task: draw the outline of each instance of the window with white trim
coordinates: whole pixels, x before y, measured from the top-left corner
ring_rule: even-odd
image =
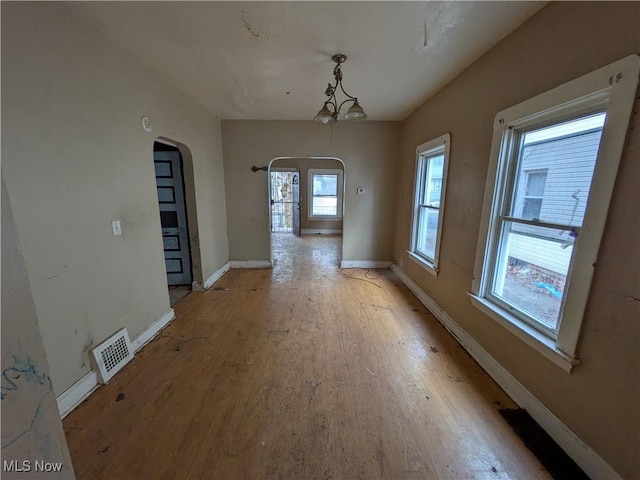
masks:
[[[499,113],[496,118],[472,290],[472,300],[475,305],[567,371],[577,363],[576,348],[597,255],[637,86],[640,69],[640,57],[633,55]]]
[[[319,219],[342,219],[342,170],[336,169],[310,169],[308,172],[308,181],[309,201],[308,218]]]
[[[437,274],[440,243],[443,217],[450,138],[450,134],[446,134],[421,145],[416,150],[416,162],[411,240],[410,244],[409,257],[417,263],[427,269],[430,273]]]

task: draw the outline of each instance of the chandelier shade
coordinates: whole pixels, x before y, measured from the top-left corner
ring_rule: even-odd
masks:
[[[334,117],[332,112],[327,108],[326,103],[322,108],[317,114],[314,118],[315,121],[319,123],[326,124],[334,123],[336,119]]]
[[[333,72],[335,80],[335,85],[329,83],[324,93],[328,98],[323,105],[314,118],[314,121],[325,125],[332,124],[338,121],[341,109],[346,103],[351,103],[350,107],[344,115],[342,119],[352,121],[367,120],[367,115],[358,102],[358,98],[350,95],[346,92],[342,84],[343,75],[341,69],[341,64],[345,62],[347,57],[342,54],[336,54],[331,58],[336,64]],[[336,94],[340,92],[348,98],[339,103]]]
[[[345,114],[343,118],[346,120],[367,120],[367,115],[359,104],[357,99]]]

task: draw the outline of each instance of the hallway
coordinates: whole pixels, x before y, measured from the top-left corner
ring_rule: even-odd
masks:
[[[238,478],[273,479],[480,478],[549,478],[547,473],[497,412],[499,408],[516,406],[389,270],[339,270],[341,237],[277,235],[273,247],[275,266],[273,270],[231,270],[206,292],[193,292],[175,306],[177,318],[107,385],[102,387],[63,421],[77,479]]]

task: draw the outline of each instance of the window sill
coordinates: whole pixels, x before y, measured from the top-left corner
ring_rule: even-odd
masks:
[[[427,261],[421,257],[410,251],[406,251],[410,259],[431,274],[437,277],[439,270],[432,264]]]
[[[342,221],[342,217],[338,217],[330,216],[332,217],[322,216],[309,216],[308,215],[307,220],[317,220],[336,221]]]
[[[573,367],[579,364],[579,359],[571,357],[557,348],[554,340],[544,335],[529,325],[519,319],[505,310],[486,300],[471,293],[468,293],[471,299],[472,304],[481,311],[492,318],[509,331],[568,373],[572,371]]]

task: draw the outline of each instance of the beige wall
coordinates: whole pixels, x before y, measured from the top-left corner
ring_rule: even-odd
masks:
[[[277,160],[272,163],[272,169],[283,168],[294,168],[300,171],[300,207],[301,229],[326,230],[342,230],[343,226],[342,220],[321,220],[309,218],[308,214],[309,202],[309,192],[308,171],[311,169],[332,169],[343,170],[343,165],[339,160],[325,159],[314,159],[304,158],[302,159],[285,159]]]
[[[61,393],[90,370],[87,349],[124,325],[133,337],[169,308],[152,162],[153,139],[162,136],[188,146],[192,160],[203,278],[207,277],[228,260],[267,260],[270,255],[266,173],[251,173],[251,165],[265,166],[276,156],[335,156],[345,161],[344,260],[402,260],[404,270],[478,342],[573,431],[626,478],[640,477],[637,447],[640,434],[640,321],[640,288],[637,271],[640,260],[640,190],[640,123],[636,115],[623,156],[579,346],[581,365],[568,375],[471,306],[465,293],[470,289],[494,115],[503,109],[627,55],[640,52],[640,3],[551,3],[424,104],[404,122],[338,123],[333,130],[307,121],[228,121],[220,122],[57,3],[2,3],[2,167],[24,251],[24,258],[56,393]],[[434,278],[407,260],[415,146],[446,132],[453,134],[439,276]],[[144,133],[139,123],[144,114],[153,120],[153,134]],[[122,220],[123,236],[111,236],[111,220]],[[357,186],[367,189],[366,196],[356,196]]]
[[[495,47],[416,111],[404,122],[397,227],[395,241],[395,260],[402,261],[404,271],[483,347],[587,444],[625,478],[640,478],[638,443],[640,436],[640,355],[638,349],[640,342],[640,287],[638,279],[640,228],[638,179],[640,175],[640,124],[636,113],[623,155],[586,314],[578,353],[583,363],[569,375],[544,358],[471,305],[466,293],[471,286],[475,254],[494,118],[499,111],[630,54],[640,52],[640,3],[569,3],[550,4]],[[409,245],[411,201],[416,147],[422,143],[450,131],[452,138],[439,274],[437,279],[409,261],[405,252]]]
[[[2,373],[7,376],[2,379],[2,423],[0,464],[18,462],[18,467],[23,467],[26,460],[34,470],[27,473],[9,472],[3,468],[2,478],[43,478],[43,474],[35,472],[35,462],[62,462],[61,472],[46,474],[47,479],[68,479],[75,478],[57,406],[55,392],[49,378],[49,367],[38,325],[38,321],[11,206],[2,176],[1,201],[1,237],[2,286],[1,297],[2,337]]]
[[[270,256],[268,209],[268,189],[266,172],[251,172],[251,166],[266,166],[274,158],[284,156],[298,157],[317,156],[330,156],[339,158],[345,162],[345,206],[343,228],[343,260],[390,260],[392,256],[393,219],[395,183],[395,169],[399,147],[400,122],[364,122],[360,123],[338,122],[331,133],[331,128],[309,121],[222,121],[222,130],[230,256],[231,260],[268,260]],[[366,195],[356,196],[356,187],[365,187]]]
[[[47,3],[2,3],[2,166],[24,250],[24,256],[56,391],[60,394],[91,370],[87,351],[121,327],[127,327],[132,338],[169,309],[153,163],[153,140],[160,136],[182,143],[190,149],[195,184],[202,272],[205,279],[228,260],[224,182],[219,121],[152,73],[137,60],[55,2]],[[121,220],[123,235],[115,238],[111,232],[111,221],[117,219]],[[143,114],[153,121],[153,133],[149,134],[140,127]]]

